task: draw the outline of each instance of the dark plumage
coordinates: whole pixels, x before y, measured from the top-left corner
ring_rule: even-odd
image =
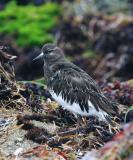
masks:
[[[109,116],[116,113],[116,105],[107,99],[102,93],[95,81],[84,71],[77,66],[67,60],[64,55],[62,50],[60,48],[53,44],[47,44],[43,46],[41,55],[44,59],[44,75],[46,79],[48,87],[49,90],[54,99],[63,106],[63,107],[76,114],[82,115],[86,116],[92,114],[96,115],[100,118],[109,120]]]

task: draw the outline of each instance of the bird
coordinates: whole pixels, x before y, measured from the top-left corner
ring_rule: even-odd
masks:
[[[44,62],[44,75],[48,89],[53,99],[60,105],[65,109],[77,116],[83,116],[87,117],[93,115],[99,118],[100,120],[105,121],[111,122],[111,119],[112,115],[116,114],[117,106],[117,104],[116,104],[107,98],[102,92],[100,88],[94,79],[82,69],[67,59],[62,49],[55,44],[49,43],[43,45],[40,55],[33,59],[36,60],[42,58]]]

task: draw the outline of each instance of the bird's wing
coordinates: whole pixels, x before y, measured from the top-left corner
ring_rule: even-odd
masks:
[[[86,110],[86,112],[89,112],[89,104],[88,102],[90,101],[97,111],[102,110],[109,114],[115,113],[114,110],[114,108],[112,104],[101,92],[99,88],[93,79],[85,72],[78,67],[74,65],[71,68],[69,65],[69,70],[67,66],[63,69],[58,69],[58,71],[56,71],[54,75],[51,79],[50,84],[50,88],[54,90],[54,91],[57,95],[61,94],[64,100],[71,103],[72,104],[75,102],[79,104],[82,111]]]

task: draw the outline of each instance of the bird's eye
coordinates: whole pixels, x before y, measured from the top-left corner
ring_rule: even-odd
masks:
[[[48,54],[52,52],[54,50],[47,50],[46,54]]]

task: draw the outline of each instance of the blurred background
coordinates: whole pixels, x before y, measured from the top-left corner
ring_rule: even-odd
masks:
[[[133,78],[133,0],[0,0],[0,45],[6,45],[6,52],[17,56],[15,67],[16,76],[17,80],[31,80],[39,78],[43,76],[43,61],[41,60],[37,62],[32,62],[32,59],[40,53],[40,50],[44,43],[51,42],[58,44],[64,51],[67,57],[74,63],[82,68],[98,81],[111,81],[116,80],[125,81]]]

